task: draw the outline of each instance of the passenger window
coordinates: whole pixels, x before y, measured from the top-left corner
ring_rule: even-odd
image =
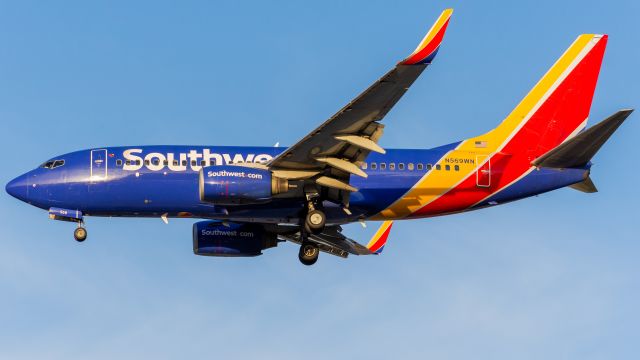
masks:
[[[459,171],[460,169],[459,165],[455,165],[454,168],[455,171]]]
[[[201,166],[206,166],[206,161],[204,160],[203,159],[200,163]]]
[[[437,171],[441,170],[441,166],[442,165],[438,164],[435,166],[436,170],[439,170]]]
[[[395,170],[395,163],[390,163],[389,166],[389,170],[393,170],[391,171]]]
[[[377,163],[371,163],[371,168],[372,170],[376,170],[377,168]]]
[[[386,163],[380,163],[380,170],[385,170],[386,168]]]
[[[368,169],[367,168],[367,163],[365,162],[366,163],[362,163],[361,168],[364,170]]]
[[[123,163],[121,159],[117,159],[116,162],[116,166],[120,167],[120,165],[121,167]]]
[[[127,165],[131,165],[131,161],[130,160],[126,160],[125,163]]]
[[[137,165],[141,165],[141,160],[136,160],[135,163]]]
[[[178,165],[178,160],[173,160],[173,165],[176,166]]]
[[[398,165],[398,169],[400,170],[404,170],[405,166],[404,163],[399,163]]]
[[[150,161],[148,160],[144,160],[144,164],[147,165],[151,164],[150,163]]]
[[[159,165],[159,159],[155,159],[152,161],[153,165]]]
[[[186,166],[187,164],[187,160],[182,160],[182,166]]]
[[[433,167],[432,164],[427,164],[427,170],[432,170]]]
[[[407,167],[409,171],[413,171],[414,169],[414,165],[413,163],[409,163],[408,165],[407,163]]]
[[[163,163],[164,166],[167,166],[168,164],[168,160],[164,160]]]
[[[192,166],[196,166],[197,165],[197,161],[196,160],[192,160],[191,163]]]
[[[451,169],[450,165],[445,165],[445,169],[446,171],[450,171]]]
[[[417,170],[422,171],[424,167],[422,163],[418,163],[417,166]]]

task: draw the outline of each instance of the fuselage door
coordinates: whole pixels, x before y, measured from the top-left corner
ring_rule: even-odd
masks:
[[[91,150],[90,179],[92,181],[97,181],[106,180],[107,176],[107,151],[108,150],[104,149]]]
[[[476,155],[476,164],[478,164],[478,167],[476,171],[476,185],[479,187],[491,187],[491,164],[489,155]]]

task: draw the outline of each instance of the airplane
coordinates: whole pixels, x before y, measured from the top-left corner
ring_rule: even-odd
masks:
[[[73,236],[79,243],[87,239],[84,217],[159,217],[166,223],[170,217],[203,219],[193,224],[193,250],[196,255],[230,257],[255,256],[286,241],[300,245],[299,260],[307,266],[316,263],[320,252],[338,256],[381,254],[394,221],[440,216],[491,207],[566,187],[589,193],[598,191],[590,177],[593,156],[633,111],[625,108],[585,130],[608,35],[581,34],[503,121],[493,130],[478,136],[429,149],[384,149],[378,143],[385,129],[381,121],[435,57],[439,50],[453,10],[445,9],[414,51],[334,115],[290,147],[188,146],[147,146],[99,147],[56,156],[8,183],[5,191],[18,199],[47,211],[51,219],[78,223]],[[342,225],[366,221],[384,221],[373,237],[365,246],[342,234]]]

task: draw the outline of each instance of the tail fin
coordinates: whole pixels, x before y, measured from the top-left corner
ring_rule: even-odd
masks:
[[[532,160],[547,152],[578,133],[584,128],[589,112],[607,41],[608,35],[582,34],[573,43],[498,127],[488,133],[466,141],[464,147],[471,151],[498,152],[506,154],[525,153]]]
[[[385,246],[391,230],[392,224],[393,226],[393,221],[385,221],[380,227],[374,235],[366,246],[371,252],[376,254],[380,254]]]
[[[631,113],[633,109],[626,109],[617,112],[601,122],[582,132],[576,136],[560,145],[533,161],[532,165],[539,167],[562,168],[578,168],[586,165],[609,138],[626,119]]]

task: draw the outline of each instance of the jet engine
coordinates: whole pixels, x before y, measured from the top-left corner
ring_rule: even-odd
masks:
[[[256,224],[243,224],[233,223],[225,224],[215,221],[203,221],[193,224],[193,250],[195,255],[230,257],[248,257],[261,255],[263,250],[277,246],[277,237],[275,233],[271,233],[266,231],[263,226]]]
[[[271,171],[265,169],[242,166],[217,165],[202,168],[199,175],[199,192],[201,201],[221,205],[256,204],[268,202],[272,199],[272,196],[289,191],[289,180],[279,178],[272,175]]]

